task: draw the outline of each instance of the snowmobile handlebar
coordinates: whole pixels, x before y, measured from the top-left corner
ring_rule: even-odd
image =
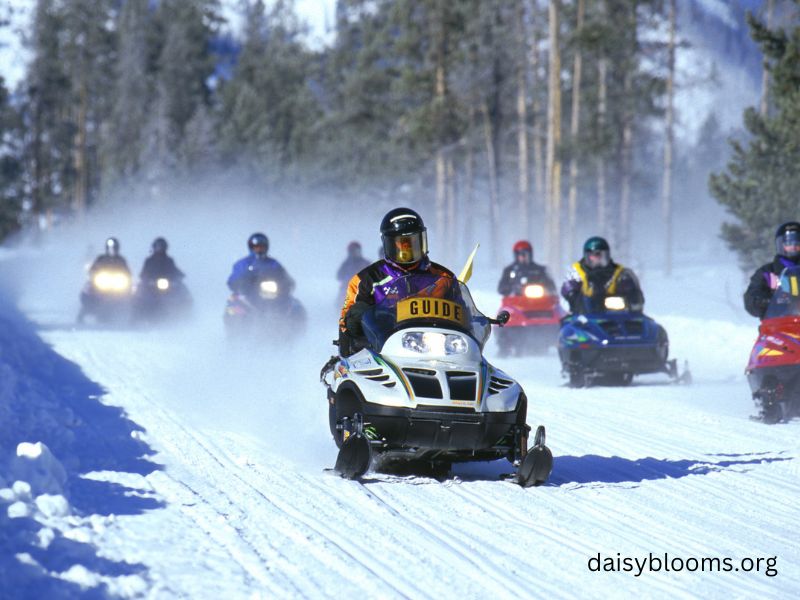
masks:
[[[504,311],[500,311],[495,319],[487,318],[488,322],[494,325],[498,325],[501,327],[505,325],[510,319],[510,315],[508,311],[502,310]]]

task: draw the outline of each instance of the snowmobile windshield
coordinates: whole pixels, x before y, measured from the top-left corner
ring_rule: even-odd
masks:
[[[791,267],[784,270],[781,275],[778,286],[773,295],[764,318],[766,319],[790,316],[800,317],[800,267]]]
[[[475,339],[482,348],[490,334],[491,328],[488,318],[477,309],[467,287],[456,279],[427,273],[406,275],[381,288],[380,299],[363,314],[362,327],[373,350],[380,351],[389,336],[398,331],[415,327],[435,327],[460,331],[466,333]]]

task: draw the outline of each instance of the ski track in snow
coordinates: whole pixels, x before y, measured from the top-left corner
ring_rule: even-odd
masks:
[[[370,473],[360,482],[345,481],[323,470],[334,463],[336,449],[329,437],[323,388],[316,382],[330,328],[316,322],[302,344],[279,355],[227,348],[208,350],[222,343],[221,331],[197,340],[183,330],[143,332],[54,329],[41,332],[44,339],[108,390],[100,401],[125,408],[130,419],[145,428],[145,438],[163,469],[144,475],[127,474],[126,484],[165,503],[164,507],[141,514],[119,516],[97,542],[104,556],[147,565],[148,598],[330,597],[356,593],[381,598],[432,598],[605,597],[624,594],[663,598],[789,597],[800,590],[797,508],[800,422],[769,427],[748,419],[754,411],[742,371],[754,336],[753,326],[668,315],[659,319],[670,332],[673,357],[688,358],[695,378],[692,386],[666,385],[660,376],[640,378],[627,388],[564,388],[556,355],[493,361],[523,384],[529,397],[529,424],[545,424],[556,465],[547,486],[525,489],[497,477],[512,470],[506,462],[457,466],[448,480]],[[586,566],[592,556],[645,558],[651,551],[655,556],[752,558],[777,556],[777,577],[762,573],[593,573]],[[93,477],[112,478],[119,474],[98,471]],[[323,347],[318,356],[307,351]]]

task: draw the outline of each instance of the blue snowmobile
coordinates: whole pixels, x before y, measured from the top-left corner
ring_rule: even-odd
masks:
[[[570,387],[586,387],[596,382],[608,385],[629,385],[635,375],[654,373],[666,373],[673,381],[688,383],[692,380],[687,368],[679,375],[676,359],[668,359],[669,343],[665,329],[645,314],[630,310],[627,300],[621,296],[606,296],[602,298],[582,298],[582,312],[568,315],[562,319],[558,345],[563,372],[568,378]]]

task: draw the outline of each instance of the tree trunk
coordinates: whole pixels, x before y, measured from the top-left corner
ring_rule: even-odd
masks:
[[[673,129],[674,117],[674,86],[676,45],[675,41],[676,29],[676,0],[669,0],[669,31],[668,54],[668,70],[666,86],[667,102],[665,120],[665,139],[662,190],[662,216],[665,226],[665,275],[670,276],[672,269],[672,246],[673,242],[672,217],[672,178],[674,133]]]
[[[580,119],[580,104],[582,68],[582,52],[579,44],[575,51],[573,70],[572,100],[571,107],[571,127],[570,131],[572,148],[570,160],[569,183],[568,212],[567,252],[572,252],[574,248],[577,222],[578,184],[578,158],[577,153]],[[576,36],[580,35],[583,26],[584,12],[584,0],[577,0],[577,11]]]
[[[463,221],[462,244],[461,250],[469,252],[473,243],[474,236],[473,227],[473,213],[475,210],[475,196],[474,191],[475,187],[474,174],[474,153],[472,141],[468,137],[466,152],[464,170],[464,197],[465,209],[463,212],[464,223]],[[468,133],[474,131],[475,123],[475,109],[470,105],[468,120]]]
[[[516,29],[518,46],[517,83],[517,108],[518,130],[517,135],[518,157],[518,193],[520,225],[523,233],[523,237],[529,237],[530,233],[530,197],[527,115],[527,101],[526,66],[524,57],[527,55],[526,48],[525,21],[525,9],[524,0],[518,0]]]
[[[437,124],[440,132],[444,131],[444,125],[441,121],[444,117],[446,96],[445,45],[445,25],[443,12],[444,8],[441,3],[437,2],[432,24],[435,43],[435,78],[434,103],[439,121]],[[437,232],[443,239],[447,239],[446,204],[447,179],[445,149],[445,140],[440,137],[438,141],[438,148],[435,154],[435,164],[436,184],[435,195]]]
[[[598,231],[602,236],[607,236],[608,218],[608,213],[606,183],[606,160],[602,150],[598,152],[596,161],[597,179],[597,225]],[[598,62],[598,128],[602,136],[605,129],[606,122],[607,100],[607,70],[608,62],[605,57],[601,57]]]
[[[457,200],[456,179],[453,157],[449,154],[446,159],[446,192],[447,252],[450,261],[457,260],[459,254],[457,244],[458,211],[456,209]]]
[[[542,207],[546,203],[544,191],[544,167],[542,141],[543,137],[542,126],[542,108],[539,91],[540,78],[539,73],[540,64],[539,47],[539,39],[537,27],[537,1],[533,0],[532,5],[532,23],[530,61],[533,87],[532,94],[532,109],[533,127],[532,131],[533,145],[534,197],[535,207]]]
[[[79,92],[79,101],[77,109],[77,127],[75,135],[73,153],[73,165],[75,169],[75,182],[73,188],[73,196],[72,207],[78,218],[82,217],[86,210],[88,191],[87,130],[88,95],[86,83],[81,81]]]
[[[766,58],[763,63],[762,82],[760,105],[760,114],[764,117],[766,117],[768,113],[769,99],[769,72],[767,68]],[[774,7],[774,0],[768,0],[767,7],[766,24],[768,28],[771,28],[773,19]]]
[[[499,242],[497,228],[499,221],[499,196],[498,181],[496,167],[496,151],[494,143],[495,136],[494,135],[492,122],[486,101],[484,100],[481,106],[485,142],[488,166],[489,182],[489,216],[490,238],[492,248],[497,249]],[[496,255],[496,250],[492,252],[492,260]]]
[[[626,261],[630,255],[631,213],[631,194],[633,139],[633,78],[636,67],[632,65],[627,65],[623,83],[623,123],[621,155],[621,178],[619,216],[619,255]],[[637,0],[632,0],[631,5],[631,30],[632,40],[631,55],[634,56],[637,51],[637,30],[638,26],[637,17]]]
[[[32,159],[33,163],[32,168],[33,174],[31,190],[31,212],[38,225],[39,218],[43,211],[44,207],[42,192],[43,169],[42,146],[42,102],[37,89],[33,88],[31,91],[31,95],[34,102],[33,137]]]
[[[561,264],[560,224],[561,212],[561,163],[557,155],[561,140],[561,71],[558,31],[559,27],[559,0],[550,0],[549,9],[549,44],[550,48],[549,61],[548,104],[548,125],[545,192],[547,201],[548,243],[548,262],[556,277],[560,276]]]

